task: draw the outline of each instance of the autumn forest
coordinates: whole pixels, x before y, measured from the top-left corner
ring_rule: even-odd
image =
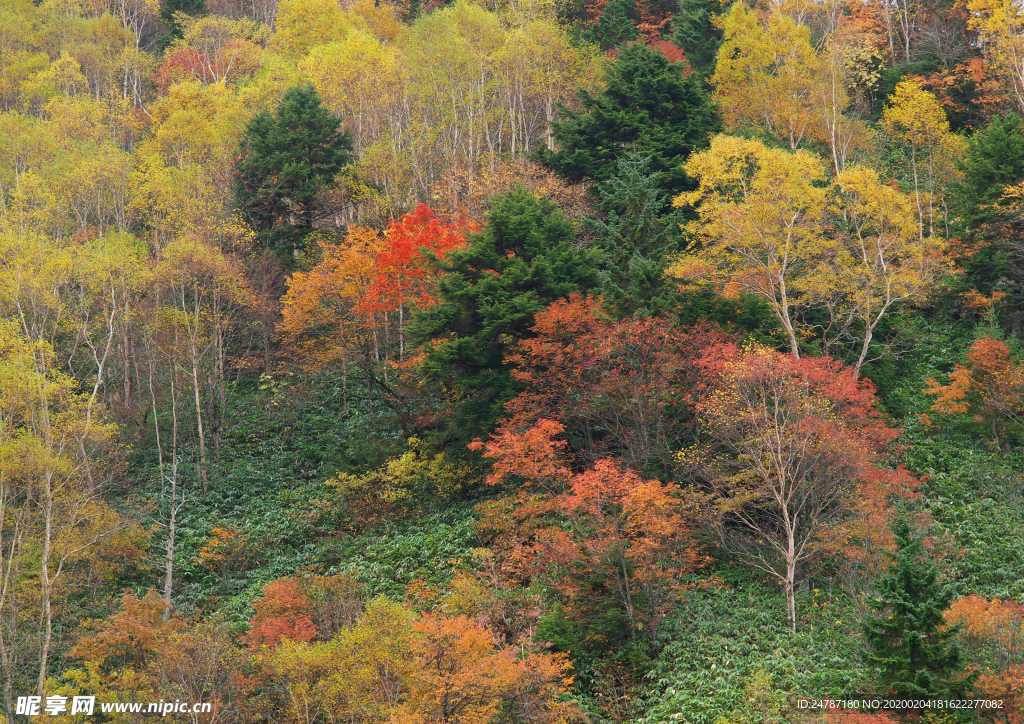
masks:
[[[1024,723],[1024,7],[1007,0],[0,0],[0,721],[154,722],[135,702],[205,703],[206,712],[174,709],[178,720],[230,724],[895,724]]]

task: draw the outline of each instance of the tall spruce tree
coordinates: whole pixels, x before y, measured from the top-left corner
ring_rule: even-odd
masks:
[[[596,282],[596,253],[573,248],[574,229],[554,203],[534,196],[521,185],[508,193],[493,197],[484,230],[471,236],[468,248],[450,253],[447,262],[435,261],[440,273],[437,305],[418,312],[409,330],[423,342],[431,342],[421,369],[426,377],[442,383],[452,393],[449,414],[442,431],[443,442],[467,442],[492,430],[504,404],[519,391],[504,356],[517,341],[529,337],[535,314],[557,299],[593,288]]]
[[[291,87],[284,95],[274,115],[264,112],[256,114],[249,122],[241,137],[239,157],[235,169],[234,193],[237,206],[272,248],[283,254],[297,254],[315,221],[314,204],[317,194],[332,183],[343,167],[352,161],[352,140],[350,135],[340,129],[341,119],[323,106],[320,97],[311,85]]]
[[[694,72],[703,78],[707,78],[714,72],[719,48],[723,37],[723,31],[715,22],[719,13],[723,8],[723,2],[719,0],[679,0],[679,11],[673,16],[674,42],[685,51],[686,58]]]
[[[892,525],[896,546],[892,567],[879,582],[880,596],[868,602],[870,609],[879,615],[869,616],[863,628],[870,649],[865,654],[866,663],[878,669],[877,689],[880,693],[908,699],[930,700],[962,697],[974,679],[964,674],[960,651],[954,640],[960,626],[946,628],[943,614],[952,603],[953,591],[941,583],[937,566],[926,555],[921,538],[913,534],[906,518],[900,517]]]
[[[1019,275],[1010,258],[1011,254],[1006,244],[1007,224],[1003,223],[1000,200],[1006,187],[1024,181],[1024,129],[1020,116],[1010,113],[995,118],[984,131],[977,133],[970,141],[967,153],[961,165],[963,178],[956,190],[956,199],[963,232],[970,241],[977,245],[977,251],[964,262],[970,285],[987,293],[1000,286],[1005,288],[1007,280],[1019,292]]]
[[[590,32],[589,40],[605,51],[620,47],[628,42],[638,40],[640,35],[633,18],[636,14],[636,0],[610,0],[606,6],[599,19]]]
[[[684,66],[670,61],[660,52],[638,42],[625,47],[607,70],[606,88],[597,96],[581,91],[582,112],[560,109],[560,120],[554,124],[553,132],[560,149],[554,152],[541,150],[541,158],[565,178],[576,182],[587,177],[603,183],[615,173],[617,161],[631,151],[650,158],[650,171],[658,187],[666,192],[668,199],[695,186],[682,169],[683,163],[695,149],[707,147],[711,135],[721,129],[721,119],[697,75],[684,76]]]
[[[616,174],[600,189],[600,207],[607,215],[607,221],[593,219],[588,222],[598,233],[597,244],[604,252],[600,270],[601,292],[609,308],[620,318],[639,313],[647,317],[668,312],[674,307],[678,297],[678,281],[665,278],[669,256],[682,250],[683,240],[680,225],[683,220],[681,212],[673,211],[662,213],[668,202],[667,193],[658,186],[649,172],[650,159],[632,152],[618,161]]]

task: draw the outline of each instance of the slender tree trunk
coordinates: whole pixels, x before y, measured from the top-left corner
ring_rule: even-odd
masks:
[[[166,605],[163,615],[163,621],[169,620],[171,612],[173,585],[175,541],[176,527],[178,506],[176,497],[178,481],[178,428],[176,375],[172,368],[171,381],[172,435],[171,462],[171,497],[168,524],[168,534],[166,546],[163,598]]]
[[[53,524],[53,510],[52,471],[45,471],[43,478],[44,482],[43,499],[44,535],[41,544],[40,575],[43,638],[40,648],[39,672],[37,683],[37,695],[43,697],[50,650],[52,643],[52,594],[53,580],[50,574],[50,563],[52,552]]]
[[[795,592],[795,584],[796,564],[795,557],[791,555],[787,557],[786,566],[786,571],[785,590],[787,602],[787,614],[788,622],[791,632],[796,633],[797,628],[796,617]]]

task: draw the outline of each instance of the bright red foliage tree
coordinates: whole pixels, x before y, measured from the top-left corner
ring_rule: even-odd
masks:
[[[395,313],[410,305],[428,307],[435,303],[433,295],[431,255],[443,261],[450,252],[466,247],[466,233],[479,230],[479,224],[462,219],[446,222],[437,217],[431,208],[421,202],[414,211],[391,223],[385,231],[386,241],[384,249],[377,254],[374,267],[375,278],[360,303],[360,308],[369,312]]]
[[[620,456],[627,467],[662,475],[674,466],[672,455],[692,429],[692,417],[681,407],[687,390],[697,384],[699,373],[696,363],[703,349],[730,339],[724,332],[707,324],[683,329],[668,320],[647,318],[613,321],[602,312],[600,298],[574,295],[553,304],[535,317],[534,337],[524,341],[508,361],[516,367],[513,374],[527,389],[505,407],[510,415],[501,422],[499,430],[523,434],[543,418],[558,420],[564,426],[572,451],[587,465],[610,454]]]

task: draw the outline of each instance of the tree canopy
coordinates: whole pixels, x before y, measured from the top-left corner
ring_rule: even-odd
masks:
[[[630,152],[650,158],[650,170],[660,188],[673,195],[690,188],[692,184],[681,167],[692,151],[706,147],[710,135],[720,128],[720,120],[698,77],[685,74],[682,64],[671,63],[663,54],[639,42],[624,47],[606,71],[606,87],[598,94],[583,92],[580,97],[581,109],[576,111],[565,109],[552,129],[559,148],[542,156],[558,173],[570,180],[589,178],[603,183],[614,174],[618,160]]]

